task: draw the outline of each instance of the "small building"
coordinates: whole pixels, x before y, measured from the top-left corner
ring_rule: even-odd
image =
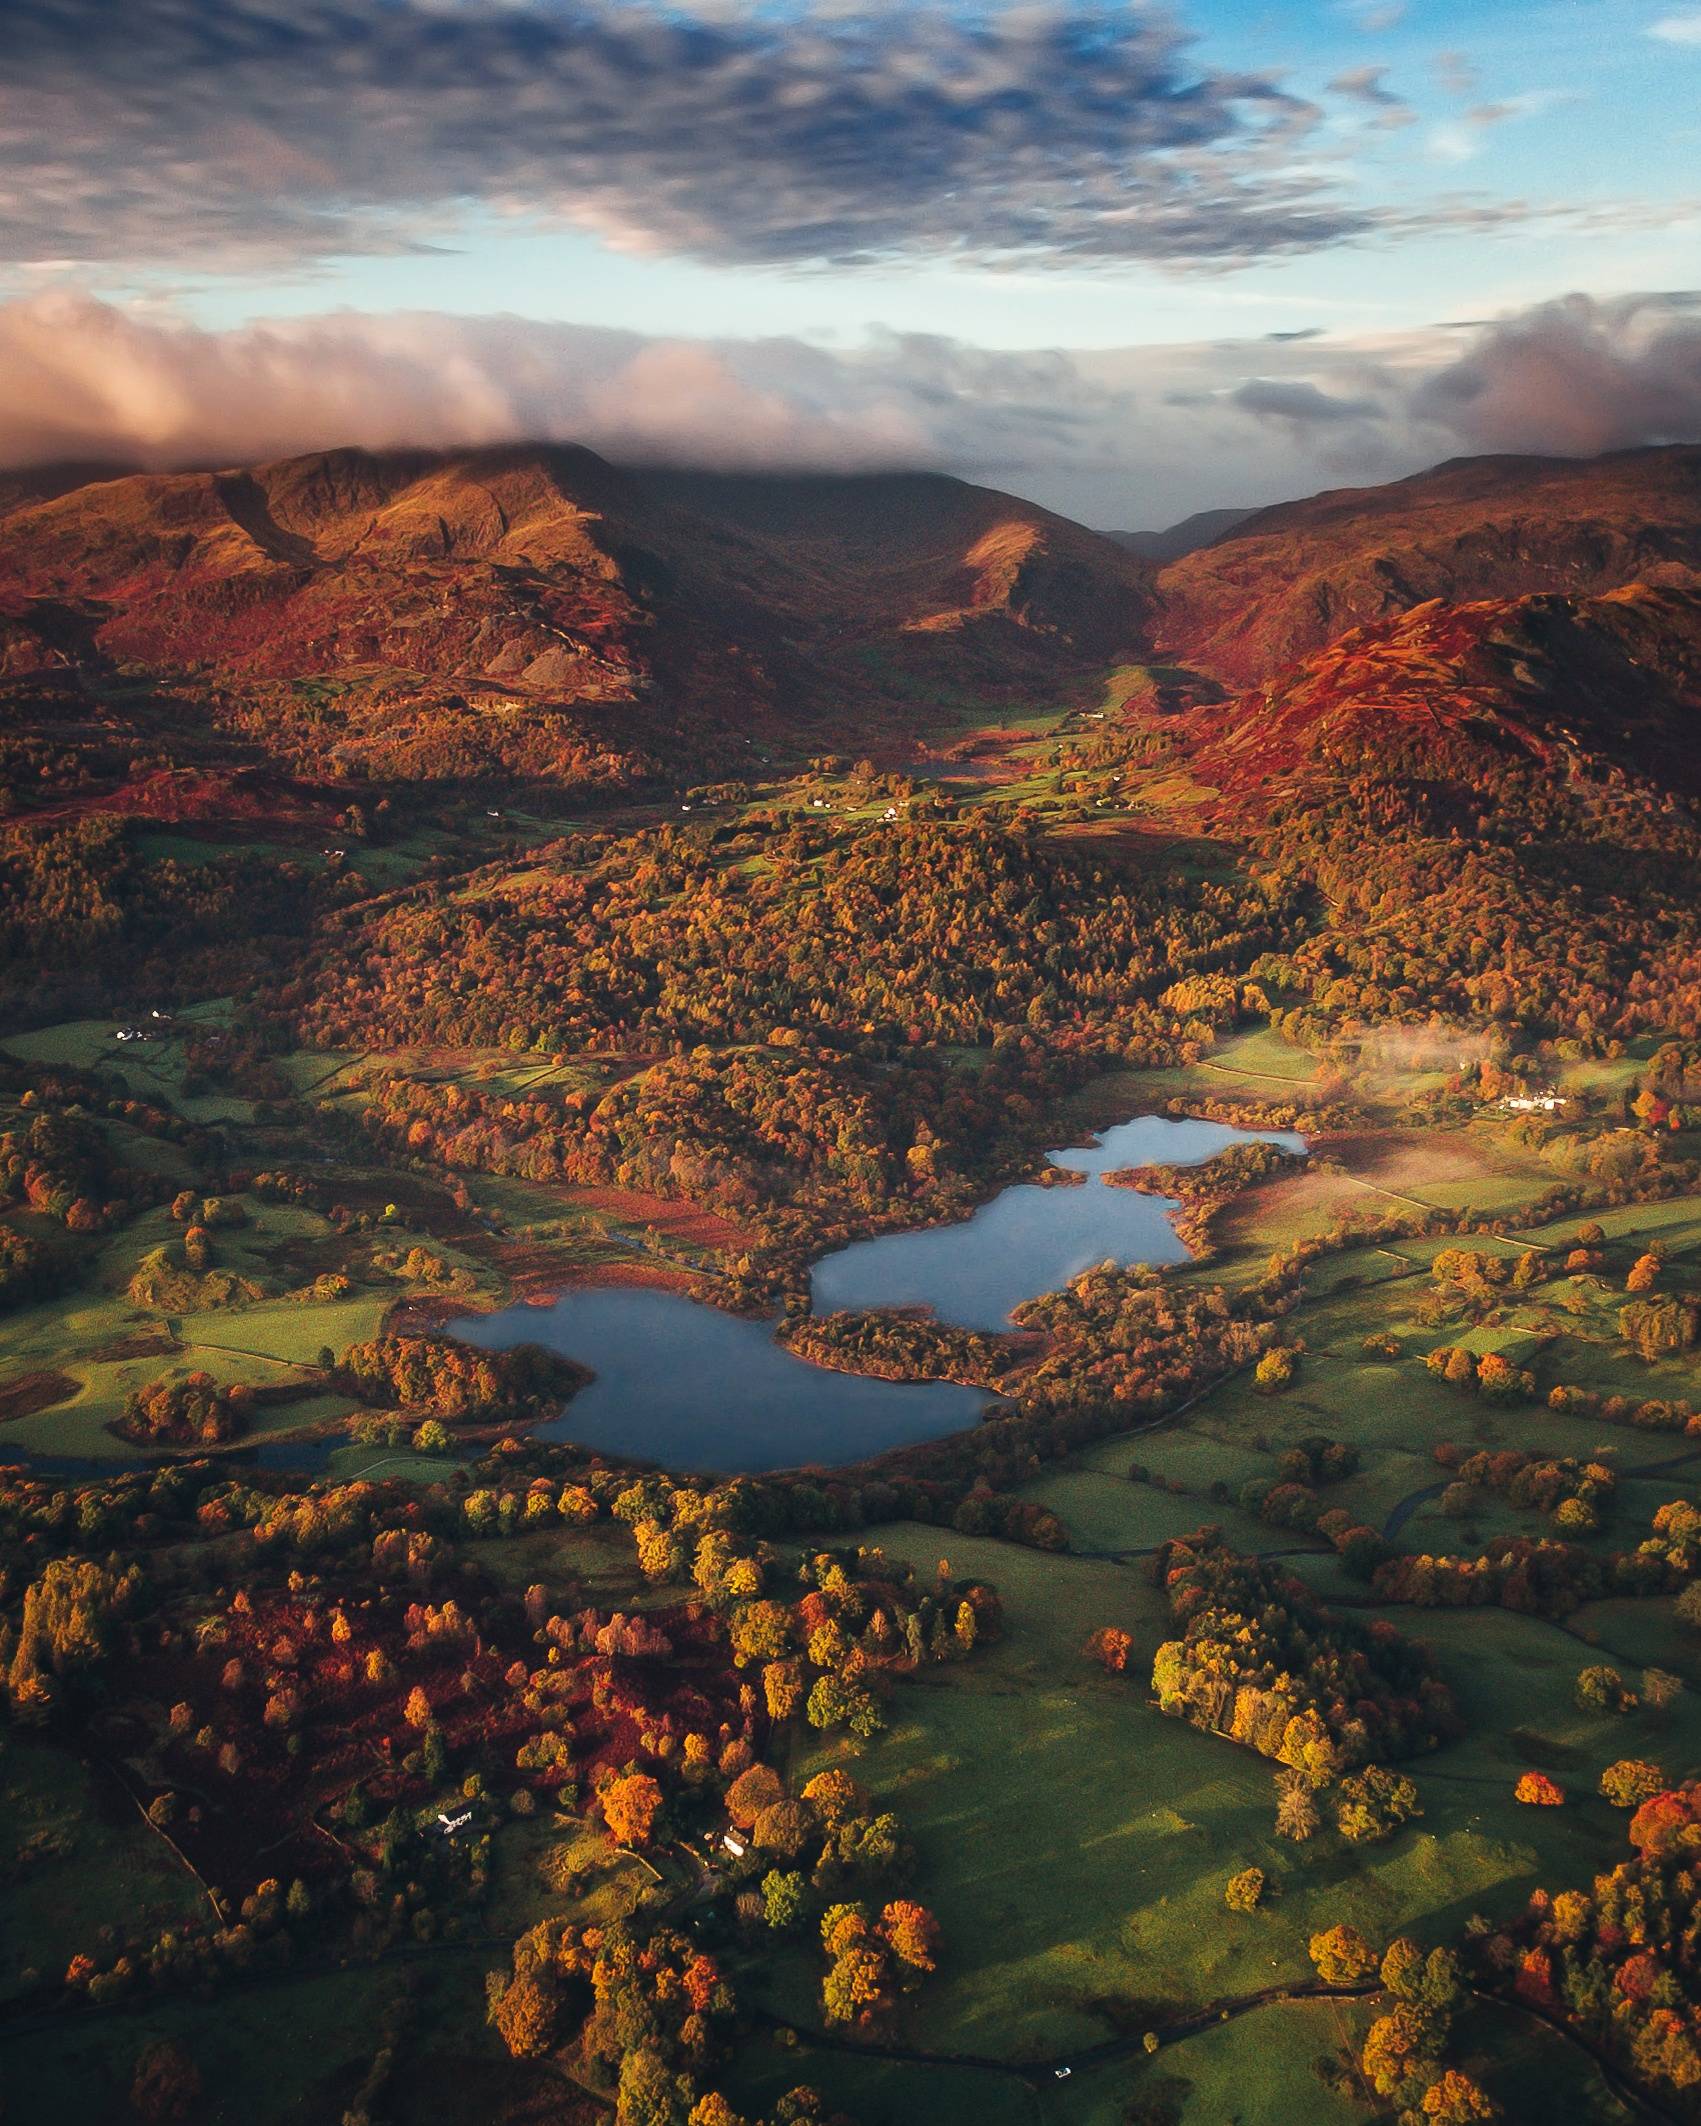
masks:
[[[1514,1113],[1555,1113],[1563,1111],[1567,1104],[1567,1098],[1551,1088],[1541,1090],[1504,1095],[1498,1104],[1503,1111]]]
[[[440,1811],[437,1820],[440,1833],[445,1836],[453,1836],[471,1824],[474,1812],[470,1806],[452,1814]]]
[[[733,1859],[742,1860],[749,1851],[748,1841],[737,1830],[729,1829],[722,1834],[719,1842],[722,1849]]]

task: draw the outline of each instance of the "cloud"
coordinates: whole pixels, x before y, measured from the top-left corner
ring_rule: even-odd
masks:
[[[1474,91],[1480,78],[1477,69],[1465,53],[1456,49],[1444,49],[1436,55],[1436,74],[1439,85],[1448,93],[1458,96],[1466,95]]]
[[[1382,409],[1371,399],[1343,399],[1324,392],[1314,383],[1303,380],[1274,380],[1260,377],[1247,380],[1230,394],[1233,403],[1247,412],[1300,424],[1327,423],[1377,417]]]
[[[1376,114],[1376,123],[1383,128],[1401,127],[1415,122],[1415,115],[1406,101],[1386,87],[1387,67],[1375,65],[1364,65],[1341,72],[1327,83],[1328,90],[1363,105]]]
[[[243,267],[454,244],[475,212],[573,224],[626,251],[773,266],[951,257],[1228,263],[1351,240],[1384,226],[1382,214],[1347,203],[1301,149],[1323,114],[1267,76],[1195,64],[1188,35],[1163,14],[1109,0],[1046,0],[972,8],[814,0],[788,12],[644,0],[297,0],[38,0],[8,13],[5,129],[0,134],[0,258]]]
[[[1473,450],[1584,454],[1651,443],[1701,440],[1701,321],[1686,304],[1648,296],[1603,303],[1575,294],[1486,327],[1471,350],[1423,381],[1410,397],[1410,413],[1417,423],[1444,427]]]
[[[1651,38],[1680,45],[1701,46],[1701,9],[1661,17],[1650,25],[1647,33]]]
[[[159,467],[242,463],[317,448],[475,445],[527,439],[582,442],[616,460],[737,469],[940,469],[1026,494],[1090,523],[1159,527],[1201,507],[1269,502],[1324,487],[1389,479],[1463,451],[1588,452],[1649,442],[1701,439],[1701,315],[1685,294],[1599,302],[1576,295],[1498,320],[1346,341],[1325,334],[1113,349],[986,350],[941,335],[875,333],[858,346],[826,347],[788,336],[736,341],[662,337],[509,317],[339,313],[212,331],[61,290],[0,303],[0,465],[89,458]]]

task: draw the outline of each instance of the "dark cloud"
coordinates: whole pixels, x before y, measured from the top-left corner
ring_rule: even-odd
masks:
[[[1332,423],[1377,417],[1384,410],[1376,401],[1364,398],[1349,399],[1330,395],[1310,381],[1252,378],[1240,385],[1230,395],[1233,403],[1247,413],[1303,424]]]
[[[666,7],[639,0],[142,0],[41,0],[6,9],[6,121],[0,132],[0,257],[197,265],[428,247],[452,240],[470,210],[565,219],[629,249],[760,264],[854,264],[901,255],[1229,262],[1353,239],[1384,225],[1379,215],[1344,202],[1303,148],[1321,114],[1267,77],[1195,66],[1188,36],[1163,15],[1103,0],[986,9],[821,0],[783,19],[759,10]]]

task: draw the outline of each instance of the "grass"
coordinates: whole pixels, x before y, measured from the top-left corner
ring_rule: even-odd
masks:
[[[0,1318],[0,1376],[49,1370],[69,1377],[74,1390],[64,1401],[7,1426],[6,1440],[39,1452],[133,1458],[136,1452],[105,1429],[121,1414],[127,1394],[151,1382],[203,1369],[222,1383],[269,1387],[305,1382],[324,1347],[337,1351],[377,1334],[389,1309],[410,1287],[365,1271],[369,1241],[339,1242],[329,1221],[312,1211],[244,1198],[249,1224],[215,1233],[215,1262],[255,1281],[269,1297],[177,1316],[133,1304],[124,1287],[145,1253],[182,1235],[166,1209],[157,1207],[100,1240],[82,1288]],[[402,1253],[419,1243],[464,1276],[471,1297],[499,1295],[502,1283],[488,1267],[399,1222],[384,1227],[381,1241]],[[346,1399],[321,1397],[257,1411],[248,1436],[266,1438],[316,1425],[351,1408]],[[339,1299],[294,1299],[283,1295],[304,1285],[321,1265],[347,1259],[361,1280]]]
[[[1169,1628],[1166,1606],[1138,1573],[1108,1563],[1023,1552],[930,1529],[896,1526],[874,1532],[889,1550],[926,1567],[945,1549],[955,1571],[985,1572],[1004,1592],[1008,1634],[965,1666],[930,1672],[897,1692],[890,1730],[854,1766],[912,1829],[949,1947],[943,1976],[914,2009],[910,2038],[930,2048],[1017,2059],[1054,2056],[1209,2002],[1309,1975],[1309,1934],[1344,1917],[1380,1940],[1410,1928],[1436,1939],[1478,1908],[1509,1914],[1556,1864],[1576,1872],[1577,1849],[1526,1818],[1509,1800],[1491,1810],[1474,1784],[1419,1775],[1428,1813],[1421,1827],[1369,1853],[1343,1848],[1332,1836],[1298,1849],[1273,1838],[1271,1767],[1250,1753],[1162,1716],[1146,1700],[1143,1668]],[[1134,1632],[1137,1668],[1108,1677],[1082,1656],[1089,1631],[1114,1623]],[[1222,1906],[1227,1876],[1248,1863],[1264,1867],[1273,1885],[1268,1909],[1232,1916]],[[795,1768],[800,1778],[838,1753],[819,1748]]]
[[[0,1794],[16,1851],[30,1856],[6,1884],[7,1925],[0,1939],[0,2000],[21,1991],[25,1972],[32,1969],[50,1981],[59,1977],[74,1954],[92,1949],[102,1929],[118,1916],[142,1933],[209,1916],[201,1892],[158,1837],[147,1830],[115,1784],[100,1783],[77,1756],[54,1743],[13,1728],[0,1761]]]

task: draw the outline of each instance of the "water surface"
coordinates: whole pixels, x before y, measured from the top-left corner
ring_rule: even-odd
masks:
[[[749,1320],[666,1290],[635,1286],[571,1289],[548,1306],[522,1305],[450,1323],[450,1333],[488,1349],[533,1342],[592,1367],[597,1377],[576,1395],[559,1418],[533,1429],[540,1435],[679,1468],[751,1472],[816,1463],[841,1463],[973,1425],[990,1399],[981,1392],[945,1383],[906,1384],[827,1370],[797,1357],[773,1340],[773,1323]]]
[[[570,1289],[548,1306],[522,1305],[449,1323],[450,1333],[489,1349],[533,1341],[587,1365],[597,1376],[541,1434],[678,1468],[751,1471],[852,1461],[975,1423],[990,1399],[978,1391],[943,1383],[907,1384],[830,1371],[801,1360],[774,1341],[772,1322],[750,1321],[665,1289],[634,1286]],[[1052,1165],[1087,1177],[1077,1185],[1016,1184],[959,1224],[861,1241],[822,1259],[811,1273],[815,1311],[926,1304],[946,1323],[997,1331],[1020,1301],[1058,1288],[1101,1261],[1175,1263],[1188,1254],[1167,1218],[1175,1200],[1105,1186],[1101,1174],[1140,1164],[1197,1164],[1254,1135],[1300,1152],[1304,1141],[1290,1132],[1247,1132],[1209,1121],[1142,1116],[1109,1129],[1090,1145],[1048,1153]]]
[[[1189,1252],[1168,1219],[1177,1200],[1104,1185],[1099,1175],[1139,1165],[1198,1165],[1234,1144],[1260,1138],[1299,1153],[1304,1141],[1292,1132],[1248,1132],[1206,1120],[1141,1116],[1107,1130],[1091,1145],[1048,1153],[1050,1165],[1089,1177],[1079,1185],[1020,1184],[1006,1189],[962,1223],[860,1241],[817,1262],[811,1275],[815,1312],[925,1304],[944,1322],[985,1331],[1005,1328],[1012,1310],[1025,1299],[1063,1288],[1076,1275],[1103,1262],[1169,1264],[1187,1260]]]

